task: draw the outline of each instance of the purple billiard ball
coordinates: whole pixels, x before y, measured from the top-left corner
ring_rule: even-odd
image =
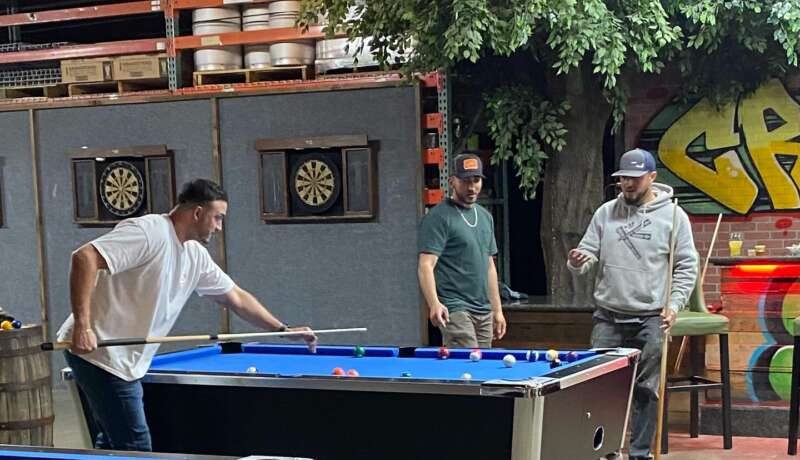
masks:
[[[569,362],[573,362],[577,360],[578,358],[578,354],[574,351],[569,351],[566,356],[566,360]]]

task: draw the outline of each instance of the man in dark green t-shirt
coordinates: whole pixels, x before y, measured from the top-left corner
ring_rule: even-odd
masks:
[[[455,158],[453,172],[448,181],[452,192],[450,198],[431,209],[423,219],[419,229],[418,242],[419,257],[418,275],[421,288],[429,309],[429,317],[432,323],[441,329],[445,347],[457,348],[490,348],[493,337],[499,339],[505,335],[506,322],[502,312],[498,284],[497,272],[493,257],[497,252],[492,215],[476,202],[482,187],[482,164],[478,155],[462,154]]]

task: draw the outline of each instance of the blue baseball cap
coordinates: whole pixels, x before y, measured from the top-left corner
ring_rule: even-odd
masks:
[[[655,160],[651,153],[646,150],[637,148],[624,153],[620,159],[619,164],[619,170],[613,173],[612,176],[640,177],[648,173],[656,170]]]

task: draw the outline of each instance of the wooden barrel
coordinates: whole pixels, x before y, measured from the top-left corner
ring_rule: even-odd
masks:
[[[51,384],[51,370],[49,353],[41,352],[40,347],[42,340],[42,326],[25,326],[20,329],[0,330],[0,444],[14,444],[48,446],[53,446],[53,404]]]

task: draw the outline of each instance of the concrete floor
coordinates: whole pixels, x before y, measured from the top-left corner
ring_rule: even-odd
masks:
[[[686,426],[679,417],[672,417],[679,426],[673,427],[670,433],[670,453],[660,458],[667,460],[740,460],[757,459],[761,460],[772,459],[796,459],[800,460],[800,456],[794,457],[786,455],[787,443],[786,439],[780,438],[760,438],[734,437],[733,443],[734,448],[730,450],[722,450],[722,439],[718,436],[703,435],[692,440],[687,433],[681,431],[681,426]],[[64,388],[54,388],[55,419],[54,428],[54,443],[56,447],[73,448],[85,448],[80,429],[81,422],[69,391]]]

